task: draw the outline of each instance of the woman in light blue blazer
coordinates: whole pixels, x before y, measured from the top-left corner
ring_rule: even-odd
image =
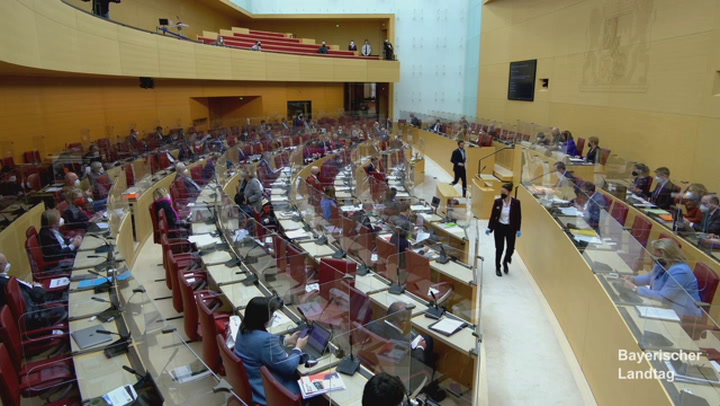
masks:
[[[697,318],[702,316],[702,310],[696,304],[700,299],[697,279],[688,264],[682,251],[674,240],[667,238],[652,241],[650,250],[657,262],[650,273],[637,276],[629,276],[624,279],[627,287],[646,297],[667,303],[682,318]]]
[[[274,312],[281,308],[283,302],[277,297],[254,297],[247,305],[240,328],[236,338],[235,352],[242,360],[247,370],[253,393],[253,402],[265,406],[267,402],[260,368],[265,365],[270,371],[286,388],[295,393],[300,394],[300,390],[297,382],[296,370],[303,356],[303,349],[307,343],[307,337],[301,339],[299,331],[290,336],[279,336],[269,333],[266,329],[270,326]],[[289,355],[285,349],[285,345],[295,345]]]

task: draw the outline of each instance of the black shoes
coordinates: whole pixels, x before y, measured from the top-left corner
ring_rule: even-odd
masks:
[[[499,277],[502,277],[503,276],[501,271],[499,267],[497,267],[496,271],[496,275]]]
[[[508,274],[509,271],[508,262],[504,262],[503,265],[503,269],[505,274]],[[499,270],[498,271],[499,273]]]

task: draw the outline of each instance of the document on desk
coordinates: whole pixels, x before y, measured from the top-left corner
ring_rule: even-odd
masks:
[[[125,385],[114,390],[101,397],[109,406],[124,406],[129,404],[133,402],[137,397],[137,393],[132,385]]]
[[[451,319],[447,317],[443,317],[442,319],[428,327],[447,336],[449,336],[453,334],[462,328],[467,324],[461,320]]]
[[[306,302],[308,303],[299,304],[298,306],[303,312],[307,317],[315,317],[319,315],[323,312],[323,308],[319,304],[315,302]]]
[[[65,277],[60,277],[62,278],[56,278],[51,280],[49,286],[49,288],[56,288],[65,286],[69,285],[70,281],[69,278]]]
[[[210,233],[207,234],[191,235],[187,238],[191,243],[195,243],[199,249],[202,249],[214,247],[220,241],[217,237],[213,237]]]
[[[294,239],[309,238],[309,235],[310,236],[308,232],[301,228],[300,229],[288,231],[285,232],[286,236],[290,239]]]
[[[660,320],[680,322],[680,318],[677,314],[673,309],[662,308],[647,306],[635,306],[640,316],[641,317]]]
[[[577,207],[571,206],[573,207],[561,207],[559,208],[563,215],[568,216],[582,216],[582,213],[578,211]]]

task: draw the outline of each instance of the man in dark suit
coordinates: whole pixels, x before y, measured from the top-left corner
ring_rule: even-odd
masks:
[[[432,126],[430,130],[432,132],[440,133],[441,131],[441,124],[439,119],[437,119],[435,123]]]
[[[194,198],[201,192],[202,188],[190,177],[190,173],[186,166],[182,163],[178,163],[176,166],[176,171],[177,175],[176,180],[182,180],[184,184],[186,190],[188,194]]]
[[[467,189],[467,184],[466,169],[465,165],[467,160],[466,153],[464,148],[465,144],[464,141],[459,141],[457,149],[453,151],[451,161],[453,164],[453,171],[455,176],[453,181],[451,185],[455,186],[458,182],[458,180],[462,180],[462,193],[463,197],[466,197]]]
[[[391,304],[388,308],[386,318],[375,321],[367,325],[368,329],[382,338],[409,345],[414,338],[404,333],[410,322],[411,309],[407,309],[407,304],[401,301],[398,301]],[[411,351],[412,359],[419,361],[425,366],[432,368],[434,364],[433,341],[431,337],[427,336],[423,336]]]
[[[65,237],[60,231],[60,227],[64,225],[64,220],[56,209],[45,210],[41,217],[41,229],[39,233],[39,241],[44,258],[48,261],[53,261],[65,259],[74,259],[78,249],[82,242],[82,237],[76,236],[71,239]]]
[[[411,119],[411,125],[415,127],[420,127],[421,123],[419,119],[413,114],[410,115]]]
[[[575,187],[575,179],[573,175],[570,171],[567,171],[565,164],[559,161],[554,164],[557,174],[558,180],[555,185],[556,188],[566,187],[570,186]]]
[[[669,209],[674,203],[674,199],[672,195],[676,190],[676,186],[669,180],[670,170],[666,167],[660,167],[655,170],[656,180],[656,186],[651,195],[650,202],[663,209]]]
[[[720,200],[717,195],[712,194],[708,194],[702,197],[701,202],[700,209],[704,214],[703,220],[700,222],[690,224],[697,232],[707,233],[716,235],[720,235],[720,212],[719,208],[720,204]]]
[[[582,187],[582,191],[587,197],[587,202],[585,206],[583,217],[590,227],[597,231],[599,226],[600,218],[602,210],[607,210],[607,202],[601,193],[596,192],[596,187],[594,183],[590,182],[585,182]]]

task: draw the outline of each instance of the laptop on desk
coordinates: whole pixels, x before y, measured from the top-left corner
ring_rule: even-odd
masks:
[[[103,325],[99,324],[98,325],[87,328],[71,333],[71,335],[77,344],[80,349],[84,349],[112,341],[113,339],[110,335],[98,333],[97,330],[99,329],[103,329]]]
[[[316,323],[313,323],[304,352],[311,356],[312,358],[317,359],[323,355],[327,347],[331,337],[331,331]]]

